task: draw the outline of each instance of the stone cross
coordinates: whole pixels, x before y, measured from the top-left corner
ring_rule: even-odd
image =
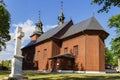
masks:
[[[24,32],[22,32],[22,27],[17,27],[17,29],[16,29],[14,38],[15,42],[15,46],[14,55],[18,55],[21,56],[21,40],[24,36]]]
[[[20,78],[20,80],[24,78],[22,74],[22,61],[23,57],[21,53],[21,40],[24,36],[24,32],[23,34],[22,29],[21,27],[17,27],[15,33],[15,38],[14,36],[15,43],[14,56],[12,60],[11,74],[9,75],[9,79],[15,79],[19,80]]]

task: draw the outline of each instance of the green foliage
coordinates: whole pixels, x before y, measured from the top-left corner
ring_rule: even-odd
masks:
[[[4,48],[6,47],[6,42],[10,40],[9,30],[10,26],[10,15],[6,8],[4,7],[5,6],[0,3],[0,51]]]
[[[113,56],[112,52],[106,47],[105,50],[105,63],[111,64]]]
[[[118,15],[111,16],[109,19],[109,24],[108,24],[110,28],[111,28],[115,27],[116,29],[116,34],[117,34],[115,38],[112,39],[110,45],[111,43],[111,49],[115,55],[116,54],[118,56],[120,56],[120,14],[116,14]]]
[[[12,63],[11,62],[7,60],[2,62],[2,66],[6,67],[10,67],[8,66]]]
[[[113,39],[112,38],[111,44],[111,48],[113,52],[119,56],[120,56],[120,36],[117,37]]]
[[[120,8],[120,0],[92,0],[92,4],[97,4],[102,6],[102,8],[97,12],[105,12],[103,11],[108,12],[111,7],[114,6],[115,8],[115,6]]]
[[[115,27],[116,29],[116,33],[118,33],[119,35],[120,31],[120,14],[116,14],[118,15],[111,16],[109,19],[109,24],[108,25],[110,28]]]
[[[118,66],[117,65],[117,55],[111,50],[109,50],[106,46],[105,51],[105,63],[110,64],[114,67]]]

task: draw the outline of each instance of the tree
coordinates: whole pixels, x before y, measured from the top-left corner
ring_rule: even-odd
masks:
[[[114,52],[106,47],[105,48],[105,62],[106,64],[110,64],[114,67],[118,66],[117,65],[117,57],[116,59],[117,55],[115,54],[114,53]]]
[[[112,39],[111,44],[111,49],[116,55],[120,56],[120,36],[116,36],[118,37]]]
[[[109,18],[109,22],[108,26],[111,28],[115,27],[116,29],[116,33],[119,34],[120,34],[120,14],[115,14],[117,15],[112,16]]]
[[[113,51],[114,55],[115,57],[116,55],[115,60],[116,58],[115,62],[116,66],[118,65],[118,71],[120,71],[120,36],[115,37],[117,38],[112,39],[111,44],[111,50]]]
[[[4,48],[6,48],[6,42],[10,40],[9,27],[10,29],[10,15],[8,11],[5,7],[4,2],[3,4],[3,0],[0,0],[0,51]]]
[[[92,0],[92,4],[97,4],[102,6],[102,8],[97,12],[104,12],[105,10],[107,13],[112,6],[117,7],[119,7],[120,9],[120,0]]]

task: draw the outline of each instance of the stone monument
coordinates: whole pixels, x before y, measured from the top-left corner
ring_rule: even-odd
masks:
[[[22,32],[22,27],[17,27],[16,29],[14,38],[15,42],[14,56],[12,60],[11,74],[9,76],[9,80],[15,80],[13,79],[18,80],[27,80],[27,78],[22,75],[22,60],[23,58],[21,50],[21,40],[24,36],[24,32]]]

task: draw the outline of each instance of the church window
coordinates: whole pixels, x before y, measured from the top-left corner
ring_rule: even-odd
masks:
[[[43,57],[44,59],[47,55],[47,49],[44,49]]]
[[[37,59],[38,61],[40,56],[40,51],[37,51],[37,57],[36,55]]]
[[[68,48],[66,48],[68,47],[64,48],[64,53],[68,53]]]
[[[74,55],[77,56],[78,54],[78,45],[76,45],[73,47]]]

